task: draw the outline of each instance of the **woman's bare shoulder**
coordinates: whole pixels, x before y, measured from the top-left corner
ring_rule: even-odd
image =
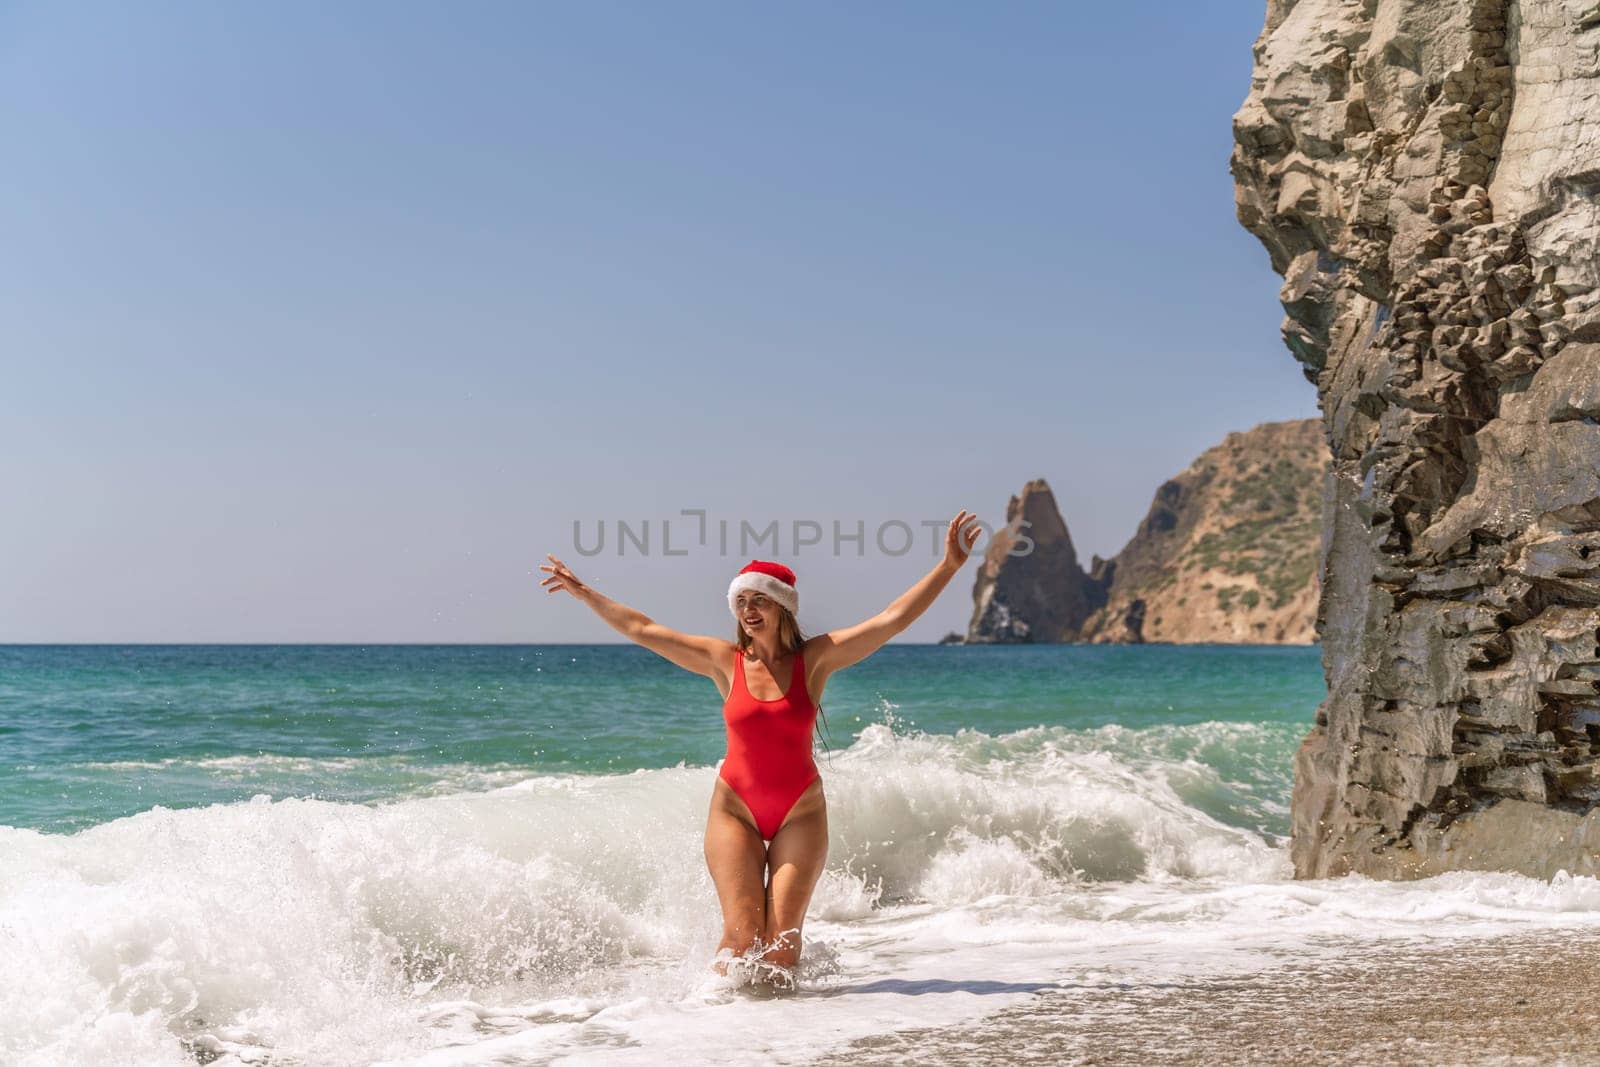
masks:
[[[824,654],[828,648],[832,647],[834,643],[830,635],[826,633],[819,633],[805,639],[801,647],[809,662]]]
[[[831,667],[828,662],[828,653],[835,645],[826,633],[808,637],[801,645],[801,652],[809,674],[818,670],[831,671]]]
[[[724,701],[731,693],[735,658],[739,653],[738,646],[730,641],[719,640],[713,657],[716,672],[712,679]]]

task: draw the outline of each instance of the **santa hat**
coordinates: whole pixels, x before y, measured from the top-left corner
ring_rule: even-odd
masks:
[[[798,594],[795,587],[796,577],[791,569],[779,563],[766,561],[753,560],[740,571],[728,588],[728,605],[737,620],[739,615],[735,599],[741,591],[750,591],[763,593],[793,614],[798,614]]]

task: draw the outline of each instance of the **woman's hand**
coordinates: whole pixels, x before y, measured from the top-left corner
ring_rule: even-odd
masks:
[[[547,553],[547,557],[553,563],[540,565],[539,570],[551,572],[549,577],[542,580],[540,584],[547,587],[549,594],[565,589],[581,601],[593,591],[573,574],[569,568],[556,557]]]
[[[960,568],[969,556],[972,548],[981,532],[976,515],[963,509],[948,525],[944,564],[953,568]]]

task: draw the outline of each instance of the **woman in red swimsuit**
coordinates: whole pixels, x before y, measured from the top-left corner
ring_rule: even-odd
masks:
[[[723,697],[728,748],[713,787],[705,838],[705,858],[722,906],[723,926],[716,971],[725,974],[729,955],[760,958],[770,984],[792,988],[804,918],[828,852],[828,824],[822,782],[812,757],[812,732],[826,680],[835,672],[863,660],[921,616],[965,562],[979,534],[976,516],[963,509],[948,525],[943,560],[880,613],[856,625],[806,639],[797,624],[798,597],[794,572],[781,564],[754,560],[739,572],[728,589],[728,602],[737,622],[734,642],[676,632],[584,585],[556,556],[541,567],[547,592],[567,591],[587,604],[618,632],[683,668],[713,679]]]

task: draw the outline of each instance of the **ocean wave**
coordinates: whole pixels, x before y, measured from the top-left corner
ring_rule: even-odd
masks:
[[[972,841],[1004,842],[1045,881],[1021,875],[1010,862],[1001,881],[1046,886],[1116,880],[1207,877],[1254,879],[1282,874],[1283,851],[1251,826],[1255,812],[1211,803],[1219,792],[1237,791],[1240,784],[1191,756],[1168,758],[1209,732],[1264,734],[1273,728],[1240,724],[1201,724],[1133,731],[1038,728],[996,737],[969,730],[952,735],[898,734],[885,725],[872,725],[833,764],[829,786],[830,805],[849,814],[834,831],[835,853],[846,868],[882,885],[886,900],[937,899],[952,864],[969,853],[976,864],[996,862],[993,849],[973,850]],[[945,875],[923,881],[936,859]],[[968,893],[983,891],[980,878]]]
[[[125,771],[134,770],[167,770],[180,767],[211,770],[286,771],[297,773],[324,773],[351,770],[373,762],[375,757],[327,757],[287,756],[271,754],[236,754],[222,757],[166,757],[156,760],[90,761],[65,765],[72,769]]]
[[[296,796],[355,801],[436,796],[493,789],[525,780],[533,773],[526,765],[511,763],[437,763],[402,754],[359,756],[318,756],[261,753],[218,756],[178,756],[139,760],[93,761],[65,764],[47,770],[76,782],[105,782],[108,777],[119,777],[124,781],[142,781],[167,794],[177,795],[249,790],[277,797]],[[21,768],[30,771],[42,769],[30,766]]]
[[[282,1049],[288,1063],[338,1063],[409,1057],[469,1038],[434,1018],[443,1005],[518,1005],[506,1027],[542,1027],[537,1003],[606,1004],[609,1017],[630,1018],[618,1005],[675,1003],[696,988],[720,934],[720,916],[701,850],[712,769],[677,767],[613,775],[520,775],[490,788],[360,805],[310,798],[252,800],[177,811],[160,807],[69,835],[0,828],[0,1062],[37,1065],[65,1062],[192,1064],[198,1055],[239,1063]],[[1284,848],[1253,828],[1252,787],[1271,776],[1251,766],[1252,752],[1292,751],[1293,734],[1277,727],[1214,723],[1135,730],[903,733],[879,723],[823,764],[830,818],[830,858],[809,913],[816,927],[853,944],[850,966],[902,969],[957,944],[979,953],[960,964],[1001,973],[1011,958],[1036,966],[1136,930],[1365,929],[1467,923],[1600,920],[1600,882],[1581,878],[1548,885],[1510,876],[1474,875],[1398,887],[1365,882],[1291,883]],[[1052,945],[1054,955],[1027,956],[1026,947]]]
[[[176,811],[160,807],[69,835],[0,829],[0,927],[9,943],[0,968],[0,1046],[13,1058],[91,1059],[127,1041],[149,1050],[154,1018],[173,1058],[185,1056],[181,1041],[233,1032],[276,1045],[292,1021],[295,1044],[313,1055],[324,1031],[372,1050],[418,1047],[429,1035],[411,1010],[414,997],[440,993],[601,994],[631,962],[677,958],[715,946],[721,923],[701,847],[712,769],[680,767],[611,775],[530,775],[510,768],[489,788],[366,804],[269,798]],[[1260,878],[1280,875],[1283,855],[1253,833],[1195,809],[1128,739],[1046,731],[1004,736],[900,734],[877,724],[824,764],[831,827],[830,857],[810,912],[820,922],[850,922],[897,903],[960,903],[1002,896],[1034,898],[1096,882],[1142,878]],[[213,770],[326,771],[328,760],[242,755],[206,761]],[[364,1003],[365,1032],[353,1036],[345,1019],[352,998]],[[1126,754],[1096,749],[1114,740]]]

